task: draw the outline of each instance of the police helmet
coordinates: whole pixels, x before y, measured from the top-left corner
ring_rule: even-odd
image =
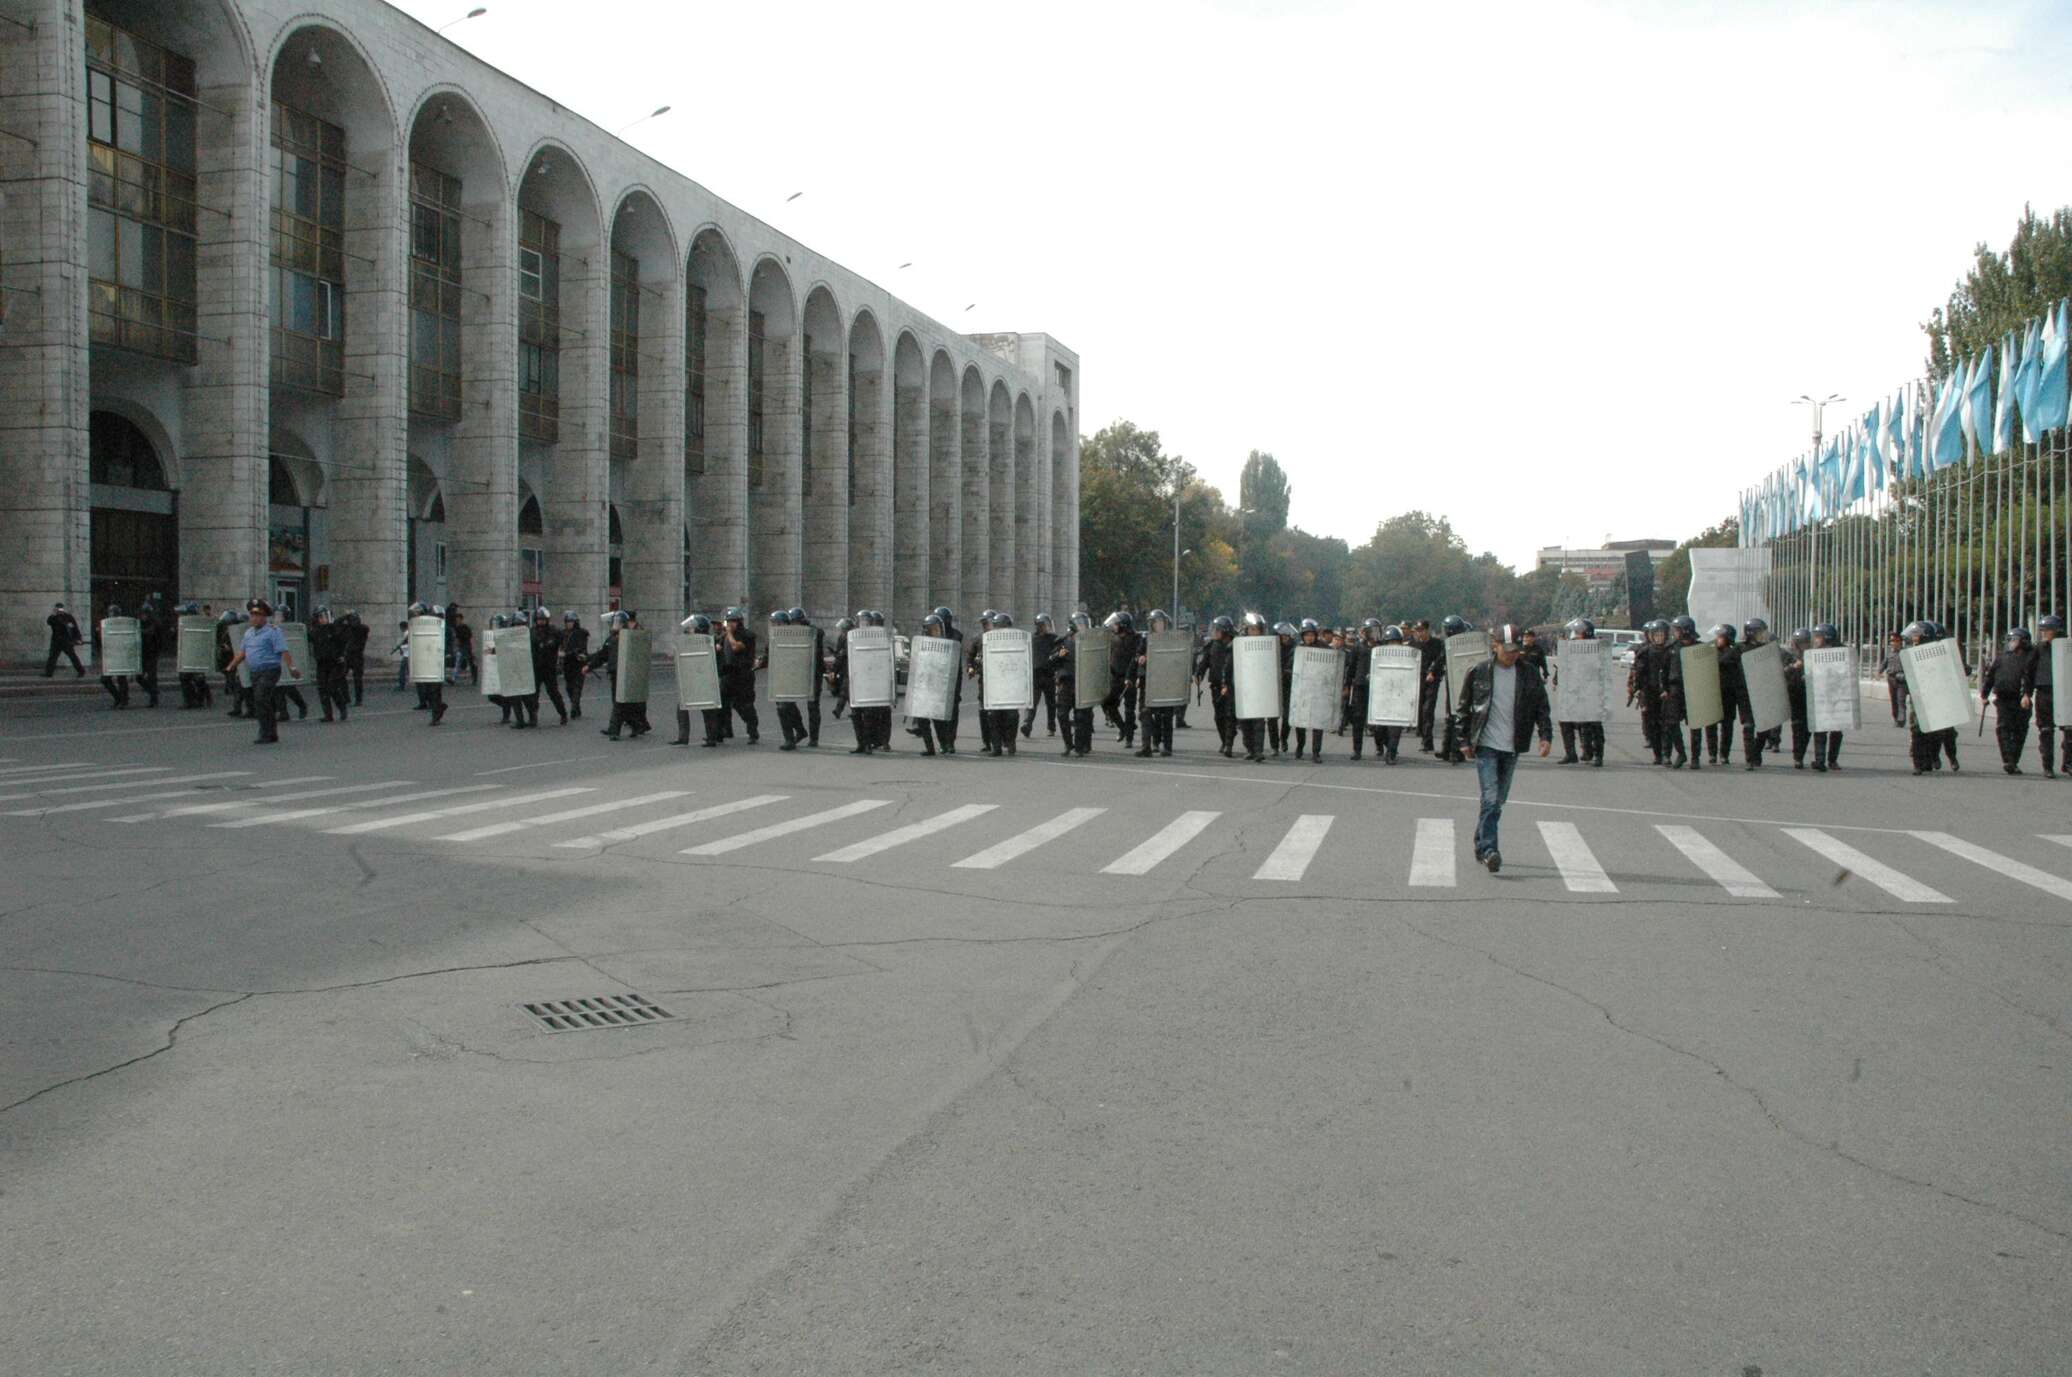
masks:
[[[1790,640],[1793,647],[1803,649],[1810,643],[1812,633],[1810,628],[1806,627],[1794,628]],[[1915,623],[1909,628],[1910,632],[1920,627],[1921,623]]]
[[[1767,637],[1769,630],[1767,621],[1757,616],[1745,620],[1742,630],[1745,640],[1752,645],[1760,645]]]
[[[808,617],[803,607],[795,606],[788,610],[789,624],[802,626],[809,625]]]
[[[1235,635],[1235,625],[1232,618],[1226,615],[1219,615],[1212,620],[1212,630],[1226,635]]]
[[[695,623],[700,619],[701,614],[693,613],[682,619],[679,624],[679,630],[687,632],[696,631]]]
[[[772,611],[768,614],[768,622],[774,626],[785,626],[790,624],[790,615],[788,610],[780,608]]]
[[[1054,628],[1054,622],[1050,615],[1044,612],[1040,612],[1035,616],[1033,624],[1035,628],[1048,630]]]
[[[1723,642],[1727,647],[1735,644],[1737,637],[1736,629],[1730,624],[1715,624],[1708,632],[1708,639],[1717,642]]]
[[[1317,619],[1306,617],[1298,623],[1299,631],[1304,633],[1321,631],[1321,626]]]
[[[876,628],[883,628],[886,624],[886,617],[882,611],[873,609],[867,612],[868,621],[867,625]]]
[[[686,624],[689,630],[696,634],[709,636],[713,634],[713,626],[711,618],[707,615],[702,613],[696,613],[687,619]]]
[[[745,621],[745,611],[738,606],[728,606],[723,612],[723,619],[729,621]]]
[[[1568,621],[1564,628],[1570,639],[1577,640],[1589,640],[1595,638],[1596,630],[1593,622],[1588,618],[1579,616]]]
[[[1267,624],[1263,615],[1255,611],[1246,611],[1242,617],[1242,625],[1247,632],[1255,630],[1263,632],[1266,628]]]
[[[1003,611],[994,613],[993,624],[996,629],[1011,629],[1014,624],[1011,614]]]
[[[332,618],[331,608],[327,605],[319,605],[313,611],[311,620],[313,624],[324,624],[330,622]]]
[[[1134,619],[1132,614],[1125,610],[1118,610],[1114,615],[1113,619],[1116,629],[1130,631],[1134,629]]]
[[[1444,634],[1449,635],[1461,634],[1469,631],[1469,625],[1465,619],[1457,615],[1448,615],[1442,620],[1441,627]]]
[[[1361,624],[1360,629],[1365,632],[1373,632],[1377,633],[1383,630],[1384,626],[1380,619],[1373,617],[1367,617]]]
[[[1156,631],[1170,630],[1172,626],[1172,620],[1168,613],[1161,609],[1153,609],[1149,614],[1147,620],[1152,629]]]
[[[564,612],[563,617],[564,623],[568,625],[581,625],[581,619],[578,612],[572,609]]]
[[[107,608],[104,615],[109,618],[119,618],[125,615],[123,608],[118,604],[111,603]]]
[[[1070,614],[1070,623],[1076,631],[1089,631],[1093,628],[1090,615],[1083,611],[1076,611]]]
[[[924,629],[931,629],[938,633],[946,632],[946,626],[941,616],[932,611],[922,619],[922,625]]]
[[[1815,638],[1823,642],[1828,646],[1834,646],[1839,640],[1839,633],[1837,627],[1831,623],[1818,623],[1812,629],[1812,633]]]
[[[2066,625],[2064,618],[2056,614],[2046,614],[2039,619],[2038,625],[2040,630],[2048,631],[2061,634],[2065,631]]]
[[[1297,628],[1293,623],[1283,620],[1274,624],[1272,630],[1278,636],[1294,638],[1298,633]]]
[[[1645,622],[1642,629],[1644,634],[1652,634],[1659,633],[1667,636],[1670,629],[1668,622],[1664,619],[1654,618]]]
[[[1401,628],[1396,626],[1386,626],[1379,631],[1379,640],[1381,644],[1388,645],[1402,644],[1405,640],[1405,635]]]
[[[2025,627],[2017,626],[2007,631],[2006,642],[2008,649],[2026,648],[2032,644],[2031,634]]]
[[[854,621],[848,617],[843,617],[837,620],[836,629],[838,633],[845,633],[853,629],[855,625]]]
[[[532,620],[535,624],[542,623],[551,623],[551,615],[548,609],[544,605],[534,608],[532,615]]]
[[[1693,618],[1687,615],[1682,615],[1672,619],[1670,623],[1671,629],[1679,638],[1695,639],[1697,632],[1696,624]]]
[[[177,605],[175,612],[179,615],[200,615],[201,605],[196,601],[190,599]]]

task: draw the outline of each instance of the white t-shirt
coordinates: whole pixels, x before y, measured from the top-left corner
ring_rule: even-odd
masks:
[[[1491,701],[1486,724],[1476,748],[1510,752],[1516,752],[1514,720],[1518,670],[1516,665],[1508,667],[1492,662]]]

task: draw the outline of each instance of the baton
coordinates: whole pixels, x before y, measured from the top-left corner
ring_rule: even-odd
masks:
[[[1983,736],[1984,720],[1984,703],[1982,702],[1977,735],[1981,740]]]

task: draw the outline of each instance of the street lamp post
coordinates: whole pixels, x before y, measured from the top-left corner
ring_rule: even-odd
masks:
[[[1805,404],[1811,408],[1812,430],[1812,456],[1815,484],[1819,484],[1820,462],[1820,449],[1823,438],[1823,414],[1825,406],[1845,400],[1839,393],[1816,399],[1808,394],[1802,394],[1793,404]],[[1811,524],[1808,550],[1807,613],[1808,624],[1818,611],[1817,602],[1819,522]],[[1826,515],[1826,495],[1822,493],[1822,517]]]
[[[442,24],[434,32],[442,35],[449,29],[467,21],[483,16],[487,11],[487,6],[477,6],[461,16]]]

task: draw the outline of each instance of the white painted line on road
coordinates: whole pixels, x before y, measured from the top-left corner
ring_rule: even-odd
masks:
[[[106,821],[122,823],[220,813],[302,799],[360,793],[408,786],[414,782],[405,780],[391,780],[365,784],[302,791],[263,798],[242,798],[178,807],[158,812],[112,818]]]
[[[93,762],[58,762],[50,764],[14,766],[10,768],[0,769],[0,777],[23,775],[45,774],[54,771],[89,767]]]
[[[592,756],[543,761],[504,767],[476,772],[478,776],[486,777],[506,773],[606,758],[613,753],[600,753]]]
[[[612,801],[516,821],[492,824],[434,838],[441,841],[470,842],[535,827],[540,827],[652,804],[682,797],[690,791],[684,790],[670,790],[628,799]]]
[[[1252,877],[1256,880],[1300,881],[1320,847],[1335,819],[1335,815],[1316,815],[1306,814],[1298,817],[1274,851],[1261,865]]]
[[[129,768],[71,771],[23,777],[11,777],[0,781],[0,787],[29,788],[47,784],[66,784],[81,780],[99,779],[146,774],[163,774],[173,767],[129,767]],[[125,786],[140,786],[158,783],[160,781],[132,779],[125,781]]]
[[[1183,814],[1137,847],[1102,869],[1102,874],[1144,875],[1196,837],[1221,815],[1220,811],[1190,811]]]
[[[493,785],[479,785],[426,790],[368,800],[269,814],[208,825],[218,829],[236,829],[284,824],[351,811],[366,811],[434,798],[489,791],[500,787]]]
[[[1542,821],[1537,824],[1544,841],[1559,869],[1565,886],[1570,892],[1589,893],[1618,893],[1617,889],[1591,851],[1574,823]]]
[[[2039,834],[2041,839],[2072,848],[2072,835],[2061,835]]]
[[[1419,818],[1417,823],[1408,884],[1413,887],[1455,887],[1457,883],[1455,825],[1452,818]]]
[[[892,800],[864,799],[845,805],[686,849],[679,854],[705,856],[724,854],[762,842],[842,820],[889,805]]]
[[[975,804],[962,806],[814,858],[815,862],[850,863],[937,833],[993,811],[997,805]]]
[[[1693,828],[1681,825],[1657,824],[1656,829],[1697,867],[1735,898],[1775,899],[1779,897],[1773,888],[1729,856],[1718,846]]]
[[[2072,901],[2072,882],[2050,873],[1948,834],[1934,831],[1916,831],[1914,836],[1945,851],[2066,901]]]
[[[128,780],[100,784],[41,790],[31,793],[0,795],[0,802],[11,802],[41,797],[52,797],[142,787],[160,788],[173,785],[247,776],[251,771],[219,771],[203,774],[171,777],[146,781]]]
[[[1783,831],[1822,856],[1902,901],[1912,903],[1950,903],[1948,896],[1913,879],[1817,829],[1788,827]]]
[[[790,797],[785,795],[766,795],[747,798],[608,831],[555,844],[557,848],[568,849],[590,848],[632,840],[783,801]]]
[[[325,835],[355,835],[422,823],[446,817],[464,815],[595,792],[593,787],[579,786],[546,791],[374,820],[325,830]]]
[[[1060,815],[955,863],[952,868],[994,869],[1064,835],[1105,812],[1106,808],[1088,807],[1068,810]]]
[[[188,789],[167,792],[132,796],[118,799],[82,802],[46,807],[11,811],[9,816],[45,816],[194,797],[195,790]],[[331,780],[334,776],[307,776],[268,781],[248,786],[254,790],[283,787]]]

